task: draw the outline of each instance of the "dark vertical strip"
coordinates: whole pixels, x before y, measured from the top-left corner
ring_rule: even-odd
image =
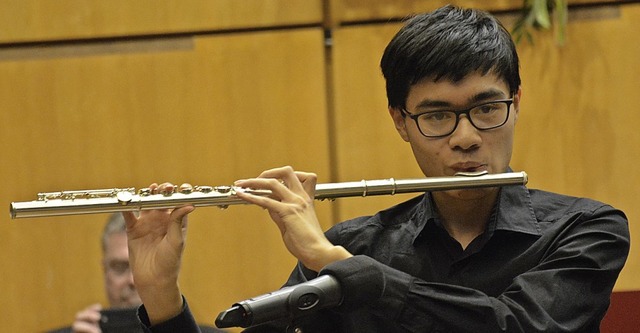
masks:
[[[327,123],[329,155],[329,182],[338,182],[338,169],[337,138],[335,110],[333,63],[333,39],[331,27],[326,25],[324,29],[325,70],[327,117]],[[332,224],[337,223],[340,215],[340,208],[338,203],[331,204],[331,212]],[[330,0],[325,0],[323,3],[323,15],[326,19],[332,17]]]

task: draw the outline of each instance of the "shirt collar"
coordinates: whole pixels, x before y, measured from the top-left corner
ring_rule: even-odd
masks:
[[[411,218],[414,224],[415,228],[415,233],[413,239],[413,245],[420,238],[423,232],[426,225],[431,224],[437,224],[438,213],[435,210],[435,205],[431,193],[427,192],[424,196],[414,214]]]
[[[496,230],[504,230],[536,235],[542,235],[533,208],[529,191],[525,186],[506,186],[502,188],[498,203]]]
[[[492,220],[497,213],[495,225],[489,224],[497,230],[510,231],[534,235],[540,235],[540,229],[535,216],[531,201],[529,190],[523,185],[517,186],[505,186],[501,189],[497,204],[492,215]],[[426,225],[437,223],[438,215],[435,209],[431,193],[426,192],[423,198],[411,219],[413,220],[416,229],[416,233],[413,240],[413,244],[418,240]]]

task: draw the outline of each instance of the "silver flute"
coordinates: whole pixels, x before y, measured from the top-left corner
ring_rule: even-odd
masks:
[[[135,188],[121,188],[51,192],[38,193],[37,200],[24,202],[11,202],[10,207],[10,215],[12,219],[23,218],[105,213],[175,208],[183,205],[204,206],[218,206],[222,208],[237,204],[247,204],[235,194],[242,192],[268,197],[272,191],[228,186],[176,186],[175,191],[156,194],[146,187],[136,192]],[[527,185],[528,175],[524,172],[490,174],[486,172],[470,173],[462,172],[450,177],[430,177],[418,179],[399,179],[365,180],[348,182],[317,184],[314,199],[321,200],[359,196],[393,195],[397,193],[408,193],[516,185]]]

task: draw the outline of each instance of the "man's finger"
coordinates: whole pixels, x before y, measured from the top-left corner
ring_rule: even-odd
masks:
[[[124,218],[127,229],[129,229],[133,227],[137,221],[137,218],[133,212],[129,211],[124,211],[126,212],[122,212],[122,214]]]

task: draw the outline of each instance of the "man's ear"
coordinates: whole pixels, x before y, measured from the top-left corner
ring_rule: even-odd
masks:
[[[514,120],[514,124],[516,124],[518,119],[519,114],[521,97],[522,89],[520,86],[517,91],[513,97]]]
[[[394,122],[395,127],[401,137],[405,142],[409,142],[409,137],[407,131],[406,124],[406,120],[402,113],[402,111],[398,108],[394,108],[396,107],[389,106],[388,111]]]

